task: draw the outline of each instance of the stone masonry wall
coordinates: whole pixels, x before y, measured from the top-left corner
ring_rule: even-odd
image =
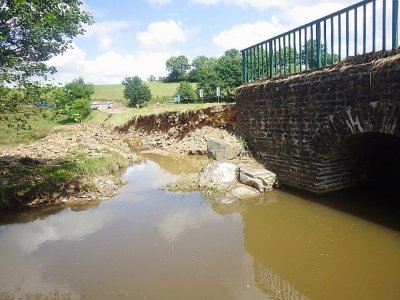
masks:
[[[243,137],[254,154],[270,169],[276,173],[282,184],[320,193],[338,190],[351,185],[353,181],[349,172],[355,153],[346,147],[350,138],[369,133],[382,133],[400,137],[400,53],[365,64],[336,66],[332,68],[254,83],[238,88],[236,100],[237,110],[237,132]]]

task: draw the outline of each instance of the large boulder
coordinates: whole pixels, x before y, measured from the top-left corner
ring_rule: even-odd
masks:
[[[228,189],[231,185],[235,183],[237,179],[237,174],[238,168],[236,164],[230,163],[225,163],[213,162],[205,167],[199,174],[199,187],[204,188],[220,190],[224,190]]]
[[[258,191],[262,193],[264,192],[271,191],[276,183],[277,177],[276,179],[276,174],[270,171],[265,169],[247,170],[241,168],[239,171],[238,181],[246,185],[251,186],[258,190]]]
[[[224,160],[230,160],[235,158],[239,156],[242,151],[242,146],[237,142],[229,142],[222,139],[212,139],[214,140],[209,140],[207,143],[207,149],[208,157],[212,158],[213,159],[221,161]]]

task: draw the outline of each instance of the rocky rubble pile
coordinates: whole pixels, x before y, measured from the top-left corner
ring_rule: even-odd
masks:
[[[0,148],[0,161],[8,160],[11,161],[20,159],[26,157],[31,157],[43,162],[63,158],[69,155],[78,153],[90,156],[100,156],[110,152],[114,152],[119,154],[127,159],[131,161],[135,161],[139,158],[132,153],[120,134],[112,132],[108,129],[85,124],[81,125],[56,126],[48,136],[31,144],[24,144],[11,148]]]

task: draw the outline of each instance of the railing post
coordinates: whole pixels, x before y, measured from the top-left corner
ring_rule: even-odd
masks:
[[[246,56],[245,51],[247,50],[243,50],[242,53],[242,69],[243,79],[243,83],[247,83],[248,82],[247,79],[247,69]]]
[[[398,46],[398,13],[399,5],[398,0],[391,0],[393,1],[392,4],[393,13],[392,18],[392,50],[395,50]]]
[[[321,53],[321,27],[320,22],[317,22],[316,27],[316,60],[317,68],[321,68],[322,64]]]
[[[270,41],[269,44],[269,62],[270,76],[272,79],[273,75],[273,52],[272,41]]]

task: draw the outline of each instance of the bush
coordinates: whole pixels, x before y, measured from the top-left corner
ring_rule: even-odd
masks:
[[[143,104],[151,99],[151,93],[150,88],[137,76],[133,76],[135,77],[126,77],[122,83],[124,86],[124,98],[128,100],[129,102],[129,106],[134,107],[137,105]]]
[[[180,82],[180,84],[177,89],[176,94],[179,94],[184,102],[196,102],[197,96],[193,88],[191,83],[187,82]]]
[[[87,99],[77,99],[71,103],[66,109],[68,117],[72,120],[76,122],[80,122],[86,117],[90,114],[91,110],[90,105],[90,101]]]

